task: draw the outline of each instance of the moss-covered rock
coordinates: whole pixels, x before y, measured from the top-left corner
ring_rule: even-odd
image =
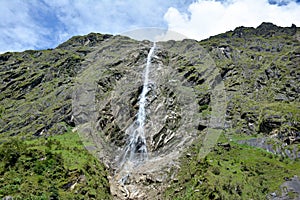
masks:
[[[292,150],[297,153],[300,139],[300,89],[300,75],[299,70],[300,56],[299,27],[279,27],[269,23],[263,23],[257,28],[241,27],[199,42],[191,40],[160,42],[153,61],[155,71],[149,76],[152,81],[149,85],[147,123],[149,152],[163,167],[150,163],[145,167],[135,171],[136,175],[128,179],[129,184],[144,188],[150,199],[159,193],[163,197],[163,190],[169,187],[164,198],[209,199],[241,199],[248,198],[259,199],[264,198],[271,192],[277,190],[284,178],[300,174],[294,170],[299,164],[299,160],[287,160],[248,146],[238,144],[240,140],[244,141],[258,137],[284,147],[281,152]],[[73,199],[75,192],[83,198],[99,199],[99,194],[109,198],[106,172],[102,165],[88,154],[69,129],[81,124],[80,135],[89,149],[98,150],[95,155],[111,167],[111,175],[115,166],[115,156],[120,154],[128,136],[125,131],[135,119],[138,108],[138,101],[142,88],[142,75],[148,52],[151,46],[150,41],[136,41],[127,37],[92,33],[85,36],[76,36],[55,48],[41,51],[30,50],[18,53],[10,52],[0,55],[0,127],[1,155],[5,160],[1,164],[0,195],[21,198],[33,198],[39,195],[46,199],[53,198],[64,195]],[[193,140],[197,140],[185,155],[178,162],[177,158]],[[224,128],[225,136],[221,144],[214,147],[214,143]],[[199,154],[205,146],[207,155],[202,158]],[[66,142],[65,137],[74,142],[78,145]],[[11,141],[11,137],[22,139]],[[25,178],[21,178],[21,174],[25,174]]]

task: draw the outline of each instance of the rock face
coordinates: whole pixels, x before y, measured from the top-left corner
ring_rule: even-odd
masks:
[[[157,42],[150,68],[148,91],[146,95],[146,115],[145,130],[148,152],[148,160],[143,163],[130,163],[123,166],[122,161],[128,137],[128,130],[137,117],[139,99],[143,85],[143,76],[146,62],[146,58],[152,43],[146,41],[138,42],[125,37],[118,36],[111,41],[106,41],[87,57],[85,71],[78,75],[73,100],[74,120],[78,123],[79,133],[90,143],[94,143],[96,149],[102,149],[96,154],[111,168],[112,174],[110,179],[112,193],[118,198],[135,198],[152,199],[158,192],[162,193],[163,189],[172,176],[170,169],[178,167],[178,158],[181,152],[192,143],[194,139],[204,135],[200,131],[209,125],[213,126],[214,121],[200,114],[211,109],[209,104],[216,106],[220,103],[210,96],[216,93],[218,87],[221,83],[218,71],[213,61],[204,49],[195,41],[191,40],[163,42]],[[125,45],[119,46],[111,45],[112,42]],[[219,129],[223,124],[218,124]],[[225,115],[225,107],[222,114]],[[109,50],[104,51],[109,46]],[[152,191],[153,195],[148,195]]]
[[[105,35],[93,33],[86,36],[76,36],[52,50],[28,51],[17,53],[7,53],[0,55],[0,101],[0,125],[1,141],[10,136],[37,137],[62,134],[70,129],[78,131],[87,149],[93,153],[110,169],[111,192],[116,199],[160,199],[171,181],[176,182],[176,175],[180,167],[179,157],[195,141],[200,141],[204,145],[198,150],[199,159],[206,156],[217,141],[223,131],[229,138],[233,135],[253,136],[259,134],[264,137],[293,148],[296,153],[293,159],[298,157],[296,146],[300,140],[300,106],[299,102],[300,74],[300,52],[299,29],[295,26],[284,28],[268,23],[264,23],[256,28],[239,27],[232,31],[199,42],[192,40],[157,42],[150,69],[146,108],[145,130],[148,152],[148,160],[142,163],[130,163],[124,167],[121,162],[128,136],[128,129],[135,120],[139,107],[139,100],[143,85],[143,76],[148,52],[153,44],[148,41],[138,41],[122,36]],[[252,139],[248,144],[258,147]],[[282,154],[285,149],[273,153]],[[262,149],[269,145],[261,145]]]
[[[268,136],[276,134],[277,139],[285,141],[291,136],[298,137],[299,133],[299,55],[299,40],[297,40],[297,29],[294,25],[290,28],[281,28],[269,23],[264,23],[256,29],[251,29],[243,27],[237,28],[233,31],[213,37],[208,40],[200,42],[203,46],[209,45],[209,50],[221,72],[225,85],[228,98],[227,117],[228,125],[234,128],[236,132],[250,135],[258,133],[262,133]]]

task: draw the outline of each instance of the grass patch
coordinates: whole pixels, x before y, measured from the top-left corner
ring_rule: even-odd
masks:
[[[7,196],[11,196],[15,199],[111,199],[107,177],[107,172],[104,167],[97,159],[86,151],[77,133],[69,132],[65,134],[52,136],[47,138],[43,138],[27,141],[23,141],[19,139],[12,139],[1,144],[0,147],[0,156],[3,158],[0,165],[0,198]]]
[[[198,160],[197,155],[201,144],[196,144],[189,149],[189,155],[192,157],[182,157],[182,163],[177,180],[172,183],[170,188],[165,191],[165,199],[265,199],[269,193],[278,190],[280,185],[284,182],[284,178],[296,175],[300,176],[300,162],[282,158],[274,155],[263,150],[245,145],[241,145],[234,142],[228,142],[223,134],[218,142],[227,142],[231,145],[229,150],[221,146],[215,146],[209,154],[205,158]]]

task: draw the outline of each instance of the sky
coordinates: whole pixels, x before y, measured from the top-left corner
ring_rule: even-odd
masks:
[[[263,22],[271,22],[279,26],[286,26],[290,27],[293,24],[300,26],[300,0],[0,0],[0,53],[11,51],[21,51],[29,49],[43,49],[54,48],[63,42],[76,35],[83,35],[93,32],[112,34],[121,34],[129,31],[151,27],[163,29],[179,33],[191,39],[201,40],[217,34],[232,30],[238,26],[255,27],[259,26]]]

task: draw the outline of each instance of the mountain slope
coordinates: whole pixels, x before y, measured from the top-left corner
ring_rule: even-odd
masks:
[[[300,116],[299,90],[300,86],[300,55],[299,28],[294,26],[284,28],[268,23],[264,23],[256,28],[239,27],[232,31],[198,42],[193,40],[158,42],[152,62],[149,85],[146,126],[149,152],[149,161],[129,172],[119,166],[122,153],[128,138],[126,130],[135,119],[139,107],[138,101],[143,85],[143,72],[148,52],[152,45],[150,41],[136,41],[127,37],[106,35],[92,33],[86,36],[76,36],[54,49],[14,53],[10,52],[0,55],[1,99],[0,112],[1,154],[6,155],[7,149],[13,149],[1,164],[1,197],[10,195],[16,197],[28,182],[30,176],[35,177],[33,181],[47,179],[46,172],[66,174],[57,179],[50,177],[55,183],[45,182],[41,185],[43,192],[31,194],[38,197],[43,193],[45,198],[49,198],[55,187],[55,193],[63,198],[78,194],[78,198],[90,198],[101,199],[102,195],[108,195],[108,179],[110,183],[110,192],[117,198],[152,198],[158,195],[165,198],[212,199],[275,198],[272,192],[276,191],[276,198],[280,198],[279,186],[287,180],[300,173],[296,170],[299,166]],[[28,177],[16,182],[9,181],[14,173],[24,174],[25,165],[32,172]],[[55,168],[42,168],[36,171],[36,166],[45,165],[49,162],[58,162],[62,169],[57,173]],[[99,162],[82,164],[91,159],[92,154],[106,165],[106,170]],[[74,154],[81,155],[82,159],[77,166],[67,162],[75,163],[76,157],[67,157]],[[77,141],[78,147],[65,142],[64,135],[70,140]],[[25,190],[19,197],[28,197],[32,190]],[[288,186],[289,193],[280,195],[298,195]],[[247,145],[268,149],[272,154]],[[128,174],[130,175],[123,184],[118,182]],[[61,153],[61,157],[51,160],[56,153]],[[83,145],[91,152],[91,156],[83,149]],[[59,141],[51,146],[47,141]],[[78,142],[77,132],[82,143]],[[73,176],[71,170],[77,171]],[[94,172],[98,167],[99,173]],[[16,140],[23,140],[20,144]]]
[[[229,128],[233,127],[237,133],[250,135],[260,133],[267,135],[272,135],[277,138],[288,143],[298,142],[299,138],[299,90],[300,86],[299,61],[300,46],[296,27],[286,28],[281,28],[269,23],[264,23],[256,29],[241,27],[221,35],[213,37],[200,43],[207,48],[214,59],[221,72],[227,92],[228,99],[227,116]]]

